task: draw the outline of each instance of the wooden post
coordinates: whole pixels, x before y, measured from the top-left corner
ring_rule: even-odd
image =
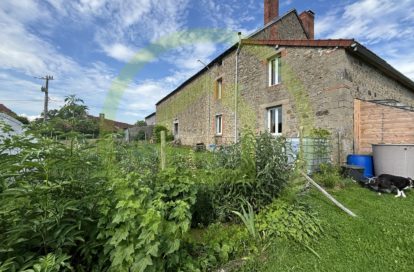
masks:
[[[361,128],[360,130],[361,120],[361,100],[355,99],[354,100],[354,153],[359,155],[360,151],[360,150],[361,130]]]
[[[160,154],[161,158],[161,170],[164,170],[166,167],[166,156],[165,152],[166,142],[166,138],[165,131],[161,131],[161,150]]]
[[[312,179],[307,175],[305,173],[301,172],[301,173],[305,178],[307,180],[313,185],[320,191],[337,206],[348,214],[353,217],[356,217],[356,215],[351,211],[344,206],[333,197],[320,186]]]

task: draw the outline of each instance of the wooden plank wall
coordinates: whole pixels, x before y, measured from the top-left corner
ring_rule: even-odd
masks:
[[[357,154],[368,154],[372,153],[372,144],[414,144],[414,112],[393,107],[365,101],[355,100],[354,103],[354,149]]]

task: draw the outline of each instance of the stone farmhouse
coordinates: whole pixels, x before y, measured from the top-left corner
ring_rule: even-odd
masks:
[[[371,153],[370,144],[385,142],[390,143],[414,143],[414,82],[395,69],[374,53],[353,39],[321,40],[314,40],[314,13],[309,10],[299,14],[295,9],[279,17],[279,0],[264,0],[264,26],[246,38],[231,47],[209,63],[206,67],[190,78],[156,104],[156,113],[157,123],[168,127],[184,145],[193,145],[198,143],[222,145],[237,141],[243,129],[249,128],[258,133],[268,130],[271,134],[289,137],[308,136],[313,128],[327,129],[331,133],[332,155],[334,161],[343,162],[347,155],[360,152]],[[401,122],[394,122],[396,117]],[[375,110],[372,116],[370,110]]]

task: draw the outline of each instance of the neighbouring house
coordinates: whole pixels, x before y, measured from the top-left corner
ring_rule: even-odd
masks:
[[[14,117],[18,115],[3,104],[0,103],[0,113],[3,113],[8,115],[9,116]]]
[[[209,63],[206,67],[190,78],[156,104],[157,124],[167,126],[184,145],[205,144],[227,144],[237,141],[243,129],[248,128],[258,133],[268,131],[276,136],[296,137],[300,135],[308,136],[314,128],[326,129],[331,133],[332,159],[337,162],[345,162],[346,155],[357,152],[371,153],[370,144],[380,143],[386,141],[413,142],[414,130],[406,129],[407,137],[367,137],[370,124],[366,120],[367,116],[375,123],[382,118],[390,120],[389,112],[410,112],[414,104],[414,82],[395,69],[374,53],[353,39],[314,40],[314,12],[306,11],[299,14],[294,9],[282,16],[278,15],[279,0],[264,0],[264,26],[260,29],[231,47]],[[391,126],[379,126],[376,133],[394,135]],[[410,116],[398,123],[401,129],[413,121]],[[396,105],[386,105],[380,101],[394,101]],[[376,113],[371,116],[369,110]]]
[[[155,112],[145,117],[145,121],[146,125],[144,126],[134,126],[125,130],[125,140],[128,142],[135,140],[149,140],[151,139],[153,135],[153,131],[156,123],[156,114]]]
[[[15,135],[19,135],[24,133],[24,124],[19,121],[14,117],[18,115],[12,111],[4,105],[0,103],[0,123],[3,123],[11,128],[11,131],[4,131],[0,126],[0,145],[2,142],[2,138],[7,137],[5,138]],[[9,150],[8,153],[15,153],[18,151],[16,150]]]
[[[88,117],[99,122],[105,126],[103,127],[107,130],[115,132],[120,131],[122,131],[126,129],[134,127],[133,126],[133,125],[121,122],[108,119],[105,118],[105,114],[101,113],[98,118],[97,116],[88,115]]]
[[[145,117],[145,121],[148,127],[149,126],[154,126],[156,123],[156,112],[153,113]]]
[[[125,129],[125,140],[126,142],[130,142],[136,140],[151,140],[153,136],[154,125],[148,125],[146,126],[136,126],[129,128]]]

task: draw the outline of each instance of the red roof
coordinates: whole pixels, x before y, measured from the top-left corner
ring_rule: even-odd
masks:
[[[3,104],[0,104],[0,112],[4,113],[12,117],[14,117],[18,115]]]
[[[125,123],[112,120],[108,119],[105,118],[105,125],[112,127],[116,129],[125,129],[133,127],[133,125]],[[89,117],[98,121],[100,121],[100,117],[96,117],[96,116],[89,115]]]
[[[377,55],[353,39],[335,39],[313,40],[263,40],[243,39],[242,43],[246,45],[255,45],[295,47],[333,47],[344,48],[344,49],[372,65],[388,76],[394,79],[410,89],[414,92],[414,82],[409,78],[397,70]]]
[[[309,47],[349,47],[356,42],[352,39],[336,39],[314,40],[259,40],[247,39],[243,39],[241,44],[260,45],[273,45],[286,46]]]

